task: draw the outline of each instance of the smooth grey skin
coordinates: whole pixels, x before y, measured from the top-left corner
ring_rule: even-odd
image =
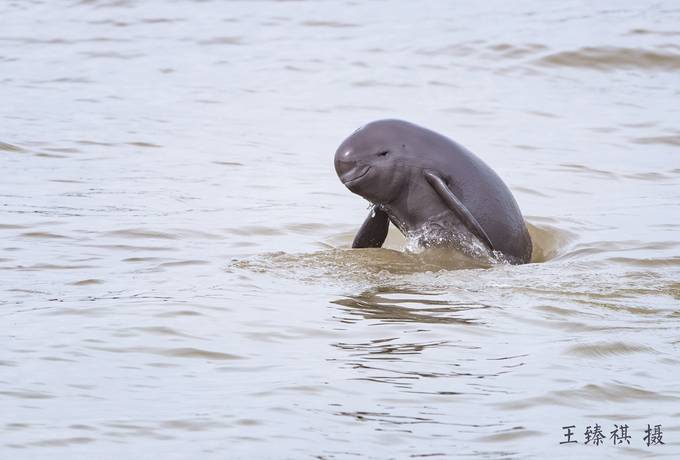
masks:
[[[509,262],[517,264],[530,262],[532,252],[532,243],[520,210],[510,191],[497,174],[477,156],[447,137],[409,122],[398,120],[378,120],[370,123],[359,129],[342,142],[335,154],[335,169],[340,179],[349,190],[365,198],[374,205],[355,238],[352,247],[381,247],[385,239],[390,221],[406,235],[415,235],[420,245],[425,247],[440,246],[453,247],[474,257],[471,240],[479,240],[487,250],[501,252]]]

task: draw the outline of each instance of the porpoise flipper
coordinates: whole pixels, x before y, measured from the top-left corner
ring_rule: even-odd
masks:
[[[449,188],[441,177],[429,171],[424,172],[427,181],[435,190],[447,206],[454,212],[469,231],[482,241],[492,252],[494,248],[487,234],[476,219],[459,199],[455,195]]]
[[[386,212],[380,209],[376,206],[373,206],[369,214],[356,235],[352,244],[352,248],[377,248],[381,247],[385,240],[388,232],[389,224],[389,218]]]

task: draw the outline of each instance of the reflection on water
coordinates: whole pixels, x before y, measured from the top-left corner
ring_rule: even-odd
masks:
[[[680,451],[678,364],[680,313],[680,169],[678,7],[670,0],[644,5],[627,0],[613,5],[510,3],[383,2],[347,3],[231,2],[86,0],[63,3],[3,2],[0,38],[0,212],[0,318],[4,319],[0,357],[1,458],[137,458],[159,454],[171,458],[545,458],[676,457]],[[400,117],[449,135],[481,156],[509,185],[527,219],[534,246],[531,265],[482,264],[446,250],[408,251],[405,238],[392,228],[384,249],[351,250],[348,246],[366,214],[365,203],[342,186],[333,172],[332,155],[344,135],[372,119]],[[631,445],[583,446],[583,431],[597,422],[607,434],[618,424],[630,425]],[[642,439],[647,424],[663,426],[665,446],[646,446]],[[560,446],[567,425],[575,425],[579,445]]]
[[[363,319],[376,320],[381,322],[392,321],[399,322],[440,323],[452,323],[457,322],[466,323],[476,321],[463,317],[470,310],[490,307],[481,305],[471,305],[463,303],[453,303],[442,300],[423,298],[424,293],[417,289],[407,289],[396,287],[380,286],[357,295],[334,301],[333,303],[346,307],[349,315],[360,315]],[[352,321],[348,318],[343,320],[347,322]],[[394,297],[399,295],[403,297]]]

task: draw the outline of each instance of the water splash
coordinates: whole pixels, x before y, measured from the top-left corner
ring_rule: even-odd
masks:
[[[449,248],[453,251],[459,252],[465,256],[475,260],[493,265],[500,264],[509,264],[512,262],[502,252],[493,250],[491,252],[479,239],[468,233],[461,232],[452,234],[451,232],[445,231],[437,223],[427,223],[414,231],[404,232],[407,242],[405,250],[412,253],[421,253],[425,250],[433,248]]]

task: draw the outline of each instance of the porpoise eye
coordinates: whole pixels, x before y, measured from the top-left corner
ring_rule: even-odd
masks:
[[[389,151],[385,150],[386,151],[382,151],[378,153],[377,152],[377,156],[383,156],[383,157],[388,155],[389,153]]]

